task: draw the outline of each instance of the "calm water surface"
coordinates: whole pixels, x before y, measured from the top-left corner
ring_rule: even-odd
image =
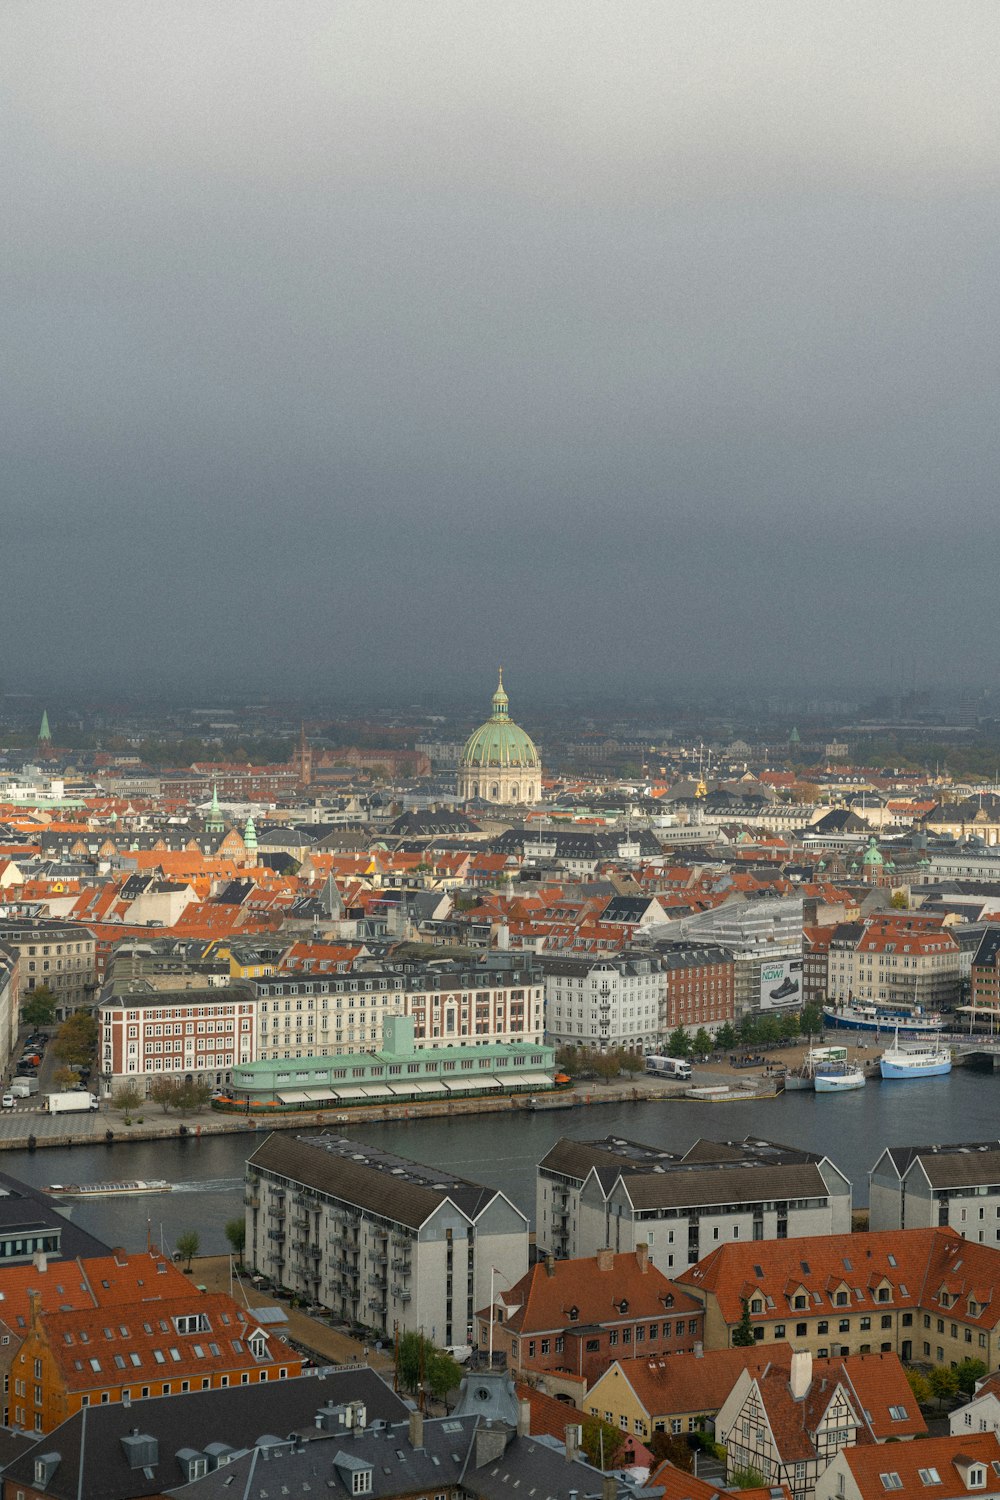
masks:
[[[1000,1134],[1000,1077],[959,1069],[946,1078],[894,1083],[871,1082],[862,1090],[839,1096],[797,1092],[769,1101],[713,1105],[690,1102],[613,1104],[546,1113],[516,1113],[393,1123],[359,1122],[355,1128],[338,1126],[337,1130],[434,1166],[441,1166],[500,1187],[533,1219],[535,1163],[561,1135],[584,1139],[616,1134],[679,1151],[701,1136],[722,1140],[757,1135],[829,1154],[853,1181],[856,1206],[868,1204],[868,1171],[885,1145],[997,1139]],[[163,1177],[175,1185],[172,1193],[62,1205],[73,1219],[112,1245],[137,1248],[145,1243],[148,1225],[155,1239],[171,1247],[182,1230],[196,1229],[203,1254],[227,1251],[225,1221],[242,1214],[242,1172],[254,1138],[239,1135],[121,1145],[3,1153],[2,1168],[32,1184]]]

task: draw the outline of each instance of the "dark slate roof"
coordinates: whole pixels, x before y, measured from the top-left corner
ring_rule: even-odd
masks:
[[[57,1228],[61,1231],[59,1255],[49,1258],[62,1260],[109,1255],[112,1248],[74,1223],[59,1211],[49,1197],[6,1173],[0,1172],[0,1231],[7,1232],[15,1228]]]
[[[363,1492],[379,1500],[408,1495],[451,1492],[468,1464],[477,1422],[475,1417],[425,1420],[419,1449],[410,1443],[408,1422],[340,1434],[313,1433],[310,1442],[272,1446],[266,1459],[261,1449],[247,1454],[198,1480],[172,1491],[188,1500],[235,1500],[275,1500],[275,1496],[303,1496],[313,1493],[336,1498],[353,1495],[352,1473],[371,1469],[371,1485]]]
[[[185,1477],[175,1455],[184,1448],[202,1452],[213,1442],[238,1450],[251,1448],[267,1433],[286,1439],[292,1432],[315,1433],[316,1414],[324,1405],[363,1401],[369,1421],[397,1422],[406,1417],[406,1407],[377,1374],[368,1368],[353,1368],[285,1381],[150,1399],[127,1406],[120,1403],[88,1407],[39,1439],[4,1472],[4,1479],[32,1488],[35,1458],[57,1452],[61,1459],[44,1492],[56,1500],[76,1500],[81,1493],[89,1500],[136,1500],[145,1495],[158,1495],[182,1483]],[[136,1429],[158,1439],[158,1460],[148,1478],[142,1468],[130,1469],[121,1441]],[[80,1484],[81,1437],[84,1469]],[[232,1471],[224,1466],[223,1477]]]
[[[963,1188],[1000,1185],[1000,1142],[989,1142],[945,1147],[937,1150],[933,1148],[914,1148],[907,1169],[918,1158],[932,1188]]]
[[[273,1132],[249,1158],[248,1166],[261,1168],[293,1182],[301,1183],[360,1208],[388,1217],[416,1230],[445,1202],[450,1201],[469,1217],[476,1217],[495,1195],[495,1190],[456,1176],[444,1169],[432,1168],[347,1139],[324,1135],[313,1137],[292,1137],[290,1133]]]
[[[627,1176],[625,1187],[633,1206],[638,1210],[666,1207],[799,1198],[827,1198],[828,1188],[815,1164],[766,1166],[756,1164],[748,1171],[745,1161],[731,1164],[713,1164],[700,1171],[696,1168]]]
[[[388,824],[387,833],[394,837],[418,838],[439,835],[481,832],[480,826],[462,812],[448,808],[408,810]]]
[[[995,966],[997,962],[997,956],[1000,951],[1000,924],[988,926],[983,934],[972,961],[973,966]]]

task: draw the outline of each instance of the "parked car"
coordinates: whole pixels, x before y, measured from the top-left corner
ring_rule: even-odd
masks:
[[[10,1109],[14,1107],[15,1101],[14,1095],[11,1093],[4,1093],[0,1102],[0,1106],[4,1109]]]

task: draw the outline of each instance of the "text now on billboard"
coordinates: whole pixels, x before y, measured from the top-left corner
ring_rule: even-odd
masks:
[[[801,959],[788,959],[761,965],[761,975],[759,1007],[763,1010],[778,1008],[798,1009],[802,1003],[802,973],[803,965]]]

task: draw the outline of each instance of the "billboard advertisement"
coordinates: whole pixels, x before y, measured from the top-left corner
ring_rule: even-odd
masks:
[[[762,963],[761,970],[759,1006],[761,1010],[781,1008],[798,1009],[802,1006],[802,974],[803,964],[801,959],[786,959],[769,963]]]

